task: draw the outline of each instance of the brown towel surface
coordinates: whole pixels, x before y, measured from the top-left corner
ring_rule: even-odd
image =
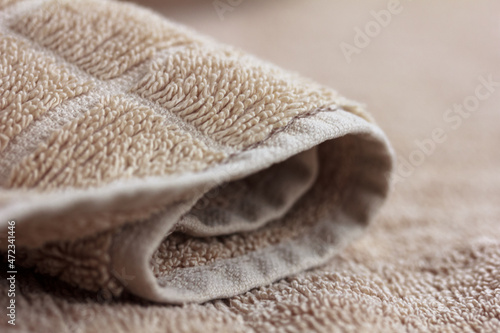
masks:
[[[500,327],[500,181],[499,126],[500,122],[499,51],[494,46],[499,37],[497,3],[490,1],[470,3],[445,1],[438,4],[401,1],[403,10],[347,64],[339,45],[344,41],[352,44],[356,26],[362,27],[373,18],[369,11],[387,8],[387,2],[352,4],[347,1],[335,2],[244,2],[225,13],[222,22],[210,3],[197,13],[191,13],[180,4],[146,1],[159,10],[200,30],[286,67],[296,70],[368,103],[382,128],[386,130],[398,155],[395,171],[396,183],[387,204],[362,237],[348,246],[325,265],[227,299],[179,307],[147,302],[136,296],[124,295],[114,300],[104,293],[80,291],[53,278],[26,270],[18,272],[17,331],[77,332],[108,331],[201,331],[205,332],[238,331],[404,331],[477,331],[496,332]],[[163,242],[155,259],[166,261],[165,254],[193,247],[206,251],[214,244],[223,260],[237,255],[238,239],[226,240],[227,247],[212,243],[193,244],[180,233],[174,233],[173,243]],[[60,73],[66,82],[60,96],[84,94],[93,87]],[[140,279],[128,269],[114,271],[126,289]],[[102,81],[111,80],[104,62],[93,73],[90,65],[81,71]],[[309,158],[290,152],[296,158],[283,161],[300,165]],[[194,156],[210,156],[216,165],[219,155],[207,151]],[[465,108],[474,96],[479,102],[476,107]],[[273,180],[291,165],[286,166],[270,176]],[[115,106],[116,100],[103,100],[103,104]],[[6,294],[8,286],[3,278],[2,295]],[[182,258],[200,263],[188,253]],[[79,56],[70,52],[57,59]],[[464,106],[464,112],[456,111],[455,104]],[[73,275],[68,273],[68,282],[74,284]],[[93,240],[106,245],[107,238]],[[48,253],[56,259],[60,252]],[[47,264],[56,271],[60,266]],[[81,68],[89,63],[82,60]]]

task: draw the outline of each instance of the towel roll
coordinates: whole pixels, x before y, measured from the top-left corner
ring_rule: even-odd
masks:
[[[337,92],[283,70],[232,47],[222,45],[135,5],[110,1],[18,1],[0,1],[0,229],[5,234],[15,220],[16,263],[106,297],[118,297],[125,291],[153,301],[173,303],[199,302],[232,296],[324,263],[364,230],[389,192],[393,153],[385,136],[361,105],[341,97]],[[8,238],[0,238],[2,253],[7,250]]]

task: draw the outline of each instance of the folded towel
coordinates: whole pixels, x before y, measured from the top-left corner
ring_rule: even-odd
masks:
[[[287,72],[233,48],[219,44],[134,5],[109,1],[72,1],[0,1],[0,232],[7,232],[10,221],[15,221],[16,264],[32,268],[78,287],[99,293],[104,297],[115,297],[126,291],[149,300],[173,303],[198,302],[232,296],[326,262],[365,228],[388,192],[393,155],[385,136],[361,106],[342,97],[334,91]],[[0,239],[3,253],[7,248],[7,238]]]

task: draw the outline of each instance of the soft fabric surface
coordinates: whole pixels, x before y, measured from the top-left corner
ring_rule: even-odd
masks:
[[[336,92],[290,74],[232,48],[216,44],[137,6],[109,1],[19,2],[6,6],[2,13],[2,122],[2,184],[0,218],[5,233],[10,219],[14,221],[19,264],[109,299],[127,292],[148,300],[172,303],[201,302],[235,295],[326,262],[363,230],[388,192],[392,158],[386,138],[360,106],[339,96]]]
[[[240,46],[289,68],[294,69],[367,102],[397,148],[400,178],[381,214],[362,236],[324,266],[224,300],[180,307],[154,304],[126,294],[114,302],[94,293],[78,291],[51,278],[24,270],[18,274],[21,291],[18,295],[18,330],[78,332],[109,331],[201,331],[205,332],[242,331],[375,331],[496,332],[500,327],[500,271],[499,176],[500,156],[497,149],[500,100],[497,89],[469,115],[452,124],[442,119],[446,111],[476,92],[480,76],[487,78],[491,73],[497,82],[499,49],[494,47],[499,37],[497,3],[492,1],[470,3],[445,1],[433,6],[423,2],[402,2],[404,10],[348,65],[339,49],[340,41],[351,42],[354,35],[353,26],[362,26],[371,19],[370,11],[388,7],[386,2],[365,4],[346,2],[274,2],[265,5],[247,1],[227,14],[222,23],[209,2],[194,13],[183,5],[170,2],[146,1],[165,13],[232,44]],[[445,129],[447,136],[422,163],[406,172],[403,166],[418,146],[414,140],[425,141],[437,127]],[[130,272],[122,272],[123,281],[134,280]]]

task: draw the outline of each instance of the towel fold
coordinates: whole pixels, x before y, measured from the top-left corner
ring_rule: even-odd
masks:
[[[199,302],[232,296],[324,263],[363,231],[388,193],[393,154],[385,136],[361,105],[341,97],[338,93],[227,46],[220,44],[134,5],[110,1],[0,1],[0,224],[2,233],[7,232],[8,221],[15,221],[17,263],[84,289],[99,293],[104,297],[116,297],[125,291],[149,300],[172,303]],[[7,239],[1,238],[1,251],[7,250]]]

